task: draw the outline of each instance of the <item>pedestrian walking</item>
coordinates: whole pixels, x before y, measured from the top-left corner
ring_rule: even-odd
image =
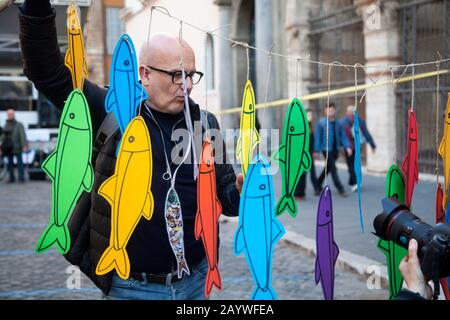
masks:
[[[347,194],[340,180],[336,165],[336,162],[338,158],[340,149],[344,148],[347,155],[352,155],[352,150],[349,145],[349,143],[344,131],[341,123],[336,118],[336,109],[335,105],[332,101],[330,104],[325,106],[325,111],[326,117],[324,117],[316,124],[315,139],[315,151],[314,156],[317,160],[319,156],[319,152],[322,152],[325,158],[328,151],[328,160],[326,164],[326,170],[324,169],[318,179],[318,185],[319,189],[323,189],[322,185],[325,178],[325,173],[329,174],[331,173],[333,181],[341,196],[346,197]],[[328,118],[328,135],[327,133],[327,116]]]
[[[309,150],[310,154],[314,154],[314,146],[315,138],[314,140],[313,118],[313,114],[311,109],[306,109],[306,113],[308,121],[309,130],[310,136]],[[307,177],[308,172],[304,172],[300,178],[294,193],[295,196],[301,199],[305,197],[305,193]],[[319,189],[316,174],[314,157],[312,157],[311,160],[312,161],[310,171],[309,170],[310,179],[315,195],[319,195],[321,190]]]
[[[8,162],[7,166],[9,177],[8,183],[14,183],[16,180],[14,169],[14,159],[16,160],[18,171],[19,183],[25,183],[25,174],[24,165],[22,157],[22,152],[27,152],[28,148],[25,130],[23,124],[15,119],[15,109],[7,109],[7,120],[1,135],[1,152],[2,156],[7,158]]]

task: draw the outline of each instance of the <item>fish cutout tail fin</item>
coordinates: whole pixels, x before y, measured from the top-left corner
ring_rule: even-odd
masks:
[[[251,150],[253,151],[256,146],[260,143],[260,139],[258,131],[257,132],[256,128],[253,128],[252,131],[252,143]]]
[[[315,281],[316,285],[318,284],[321,278],[321,272],[318,258],[316,258],[315,265]]]
[[[385,253],[389,253],[390,252],[389,249],[389,241],[381,239],[379,239],[377,246],[380,250],[381,251]]]
[[[277,296],[273,288],[269,286],[265,292],[262,288],[258,287],[253,291],[251,298],[253,300],[276,300],[277,298]]]
[[[59,226],[55,224],[50,224],[47,228],[42,235],[38,242],[36,246],[35,253],[40,254],[50,249],[53,243],[61,254],[65,254],[69,251],[70,247],[70,235],[69,231],[65,225]]]
[[[222,287],[222,283],[220,274],[219,270],[217,266],[213,269],[209,269],[207,275],[206,279],[205,292],[205,297],[207,298],[209,297],[212,290],[213,284],[220,290]]]
[[[187,275],[190,275],[190,271],[189,268],[185,259],[183,259],[178,262],[178,278],[181,278],[184,271]]]
[[[200,210],[198,210],[196,216],[195,220],[194,231],[195,239],[198,240],[199,240],[202,234],[203,230],[201,220],[201,214]]]
[[[120,140],[117,146],[116,151],[116,156],[117,158],[121,147],[121,142],[123,141]]]
[[[72,65],[71,56],[72,56],[70,48],[69,48],[66,53],[65,56],[65,65],[72,73]]]
[[[246,246],[246,242],[244,236],[243,226],[241,225],[240,225],[237,230],[234,237],[234,252],[235,256],[237,256],[244,250]]]
[[[101,257],[96,268],[96,275],[102,275],[106,274],[114,269],[116,269],[117,274],[124,280],[128,279],[130,271],[130,263],[128,255],[124,248],[117,250],[113,246],[109,246],[111,247],[107,248]]]
[[[235,155],[236,155],[236,159],[240,162],[241,158],[242,154],[241,156],[242,147],[241,136],[239,136],[238,139],[236,146]]]
[[[276,206],[276,215],[279,216],[287,209],[287,210],[292,217],[295,218],[297,214],[297,205],[296,205],[294,197],[290,195],[283,195],[281,199],[278,202]]]

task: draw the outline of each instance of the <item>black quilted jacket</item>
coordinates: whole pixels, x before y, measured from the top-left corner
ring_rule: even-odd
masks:
[[[69,262],[80,267],[81,271],[87,275],[104,294],[108,294],[111,286],[111,273],[104,276],[95,275],[95,269],[102,253],[108,247],[111,227],[111,210],[109,205],[97,192],[100,185],[114,173],[116,158],[115,154],[117,142],[122,137],[119,130],[114,135],[104,143],[95,160],[93,189],[91,193],[83,193],[78,202],[70,218],[69,227],[72,242],[70,251],[65,257]],[[34,84],[36,88],[48,98],[56,106],[62,110],[66,99],[72,90],[71,74],[65,66],[57,41],[54,12],[49,17],[31,17],[19,13],[20,25],[20,38],[25,74]],[[235,172],[230,164],[216,164],[216,176],[218,195],[225,215],[238,216],[239,195],[235,187]],[[104,99],[108,90],[87,80],[84,85],[84,93],[90,107],[94,138],[106,114],[104,107]],[[190,108],[193,121],[198,121],[200,117],[200,107],[191,100]],[[208,113],[208,121],[211,127],[219,128],[217,120],[212,114]],[[216,153],[216,159],[222,156]]]

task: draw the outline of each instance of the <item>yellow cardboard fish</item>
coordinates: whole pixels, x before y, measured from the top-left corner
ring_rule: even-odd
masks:
[[[236,149],[236,158],[241,164],[243,176],[245,177],[250,163],[253,158],[253,150],[260,141],[259,135],[256,129],[255,124],[256,119],[254,91],[251,82],[247,79],[242,102],[242,108],[240,122],[240,131]]]
[[[67,9],[67,18],[68,40],[68,49],[65,56],[65,65],[70,71],[72,75],[73,88],[83,90],[84,81],[88,76],[88,70],[86,62],[82,30],[77,7],[74,5],[69,5]]]
[[[449,190],[450,168],[450,133],[449,129],[450,123],[450,92],[448,95],[447,109],[445,115],[444,128],[444,132],[439,149],[439,153],[443,160],[444,174],[444,192],[443,205],[444,209],[447,208],[448,194]]]
[[[137,116],[129,123],[122,139],[115,168],[115,173],[100,186],[98,193],[111,204],[111,227],[110,244],[101,257],[96,269],[96,274],[103,275],[111,271],[115,268],[119,276],[123,279],[128,279],[130,271],[130,261],[126,250],[126,246],[142,215],[150,221],[154,208],[154,199],[151,192],[152,170],[152,150],[148,128],[142,116]]]

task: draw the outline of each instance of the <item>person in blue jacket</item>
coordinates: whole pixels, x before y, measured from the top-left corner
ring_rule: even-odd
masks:
[[[341,196],[346,197],[347,194],[339,178],[336,166],[336,162],[338,158],[340,148],[344,148],[348,156],[352,155],[352,150],[350,147],[349,142],[346,136],[341,122],[336,119],[336,108],[334,103],[330,102],[329,106],[325,106],[325,114],[328,115],[329,122],[328,129],[328,144],[327,141],[327,118],[323,117],[316,125],[315,135],[314,158],[317,160],[321,151],[325,158],[328,150],[328,159],[326,171],[327,174],[331,173],[333,181]],[[325,167],[318,179],[318,185],[320,189],[322,189],[322,185],[325,178]]]

